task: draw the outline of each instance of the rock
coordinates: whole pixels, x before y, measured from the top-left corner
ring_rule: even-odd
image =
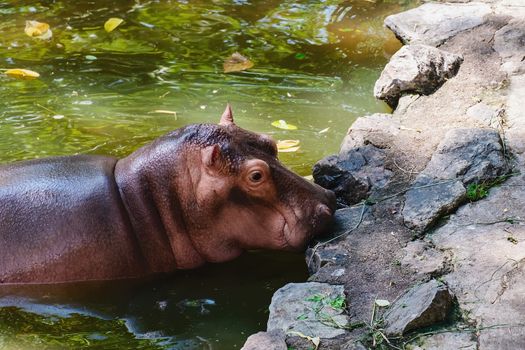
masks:
[[[399,134],[400,122],[389,114],[376,113],[371,115],[359,118],[355,121],[349,129],[342,143],[340,154],[345,154],[349,152],[354,148],[361,147],[370,144],[382,149],[390,147],[390,145],[398,134]]]
[[[495,9],[495,13],[499,15],[510,16],[518,18],[525,18],[525,3],[521,0],[501,0],[496,4]]]
[[[453,211],[462,203],[466,200],[466,190],[461,181],[455,180],[440,181],[429,178],[423,178],[419,177],[419,181],[416,181],[413,186],[405,195],[405,204],[402,211],[404,222],[406,226],[421,233],[431,226],[441,217]]]
[[[353,340],[350,341],[346,343],[341,346],[341,350],[367,350],[367,349],[361,342]]]
[[[447,286],[434,280],[428,282],[414,287],[396,301],[384,315],[385,325],[385,334],[388,336],[400,336],[410,331],[429,326],[445,321],[449,314],[452,308],[454,299]]]
[[[404,95],[399,98],[398,103],[395,110],[394,110],[393,114],[397,116],[402,116],[407,112],[409,108],[412,104],[413,103],[419,99],[420,95]]]
[[[392,107],[396,106],[400,97],[405,94],[422,94],[427,95],[432,93],[440,87],[444,82],[452,77],[456,74],[463,59],[462,57],[427,45],[409,45],[403,47],[393,56],[382,72],[380,77],[376,82],[374,88],[374,96],[379,99],[384,100]]]
[[[418,175],[412,187],[405,195],[405,203],[402,213],[406,226],[419,231],[425,231],[442,216],[453,211],[466,200],[466,191],[464,185],[488,183],[507,173],[509,168],[504,154],[500,136],[497,131],[490,129],[470,128],[466,129],[451,129],[438,146],[426,168]]]
[[[485,17],[491,13],[491,7],[487,4],[473,2],[465,4],[444,4],[428,3],[413,9],[397,14],[389,16],[385,20],[385,25],[404,43],[414,44],[419,43],[433,46],[437,46],[441,44],[449,38],[461,32],[478,26],[485,22]]]
[[[467,109],[466,113],[467,117],[471,118],[482,124],[482,125],[497,128],[499,122],[498,117],[499,113],[499,109],[488,105],[482,102],[479,102]]]
[[[419,338],[410,349],[415,350],[437,350],[450,349],[473,350],[478,349],[475,334],[468,332],[461,332],[459,331],[455,333],[447,333],[435,334],[428,336]]]
[[[516,19],[511,21],[505,26],[496,32],[494,38],[494,49],[500,56],[502,60],[502,69],[509,74],[521,74],[525,73],[525,53],[524,49],[525,45],[525,19],[518,20]]]
[[[512,76],[510,80],[510,86],[509,90],[506,114],[507,119],[506,122],[510,127],[507,133],[507,138],[509,146],[516,153],[525,154],[525,114],[523,111],[523,101],[525,101],[525,75],[521,75],[519,76]]]
[[[494,180],[508,171],[508,166],[503,151],[502,142],[498,132],[492,129],[471,128],[451,129],[438,146],[431,159],[424,170],[420,175],[440,179],[459,179],[466,185],[473,183],[486,183]]]
[[[525,304],[523,300],[525,293],[525,230],[523,210],[525,206],[525,177],[522,170],[522,174],[514,176],[501,185],[490,190],[490,197],[461,207],[448,221],[446,225],[436,230],[431,237],[432,242],[437,248],[451,251],[454,257],[454,270],[442,277],[455,293],[463,316],[473,329],[478,329],[478,349],[525,349],[525,327],[522,326],[525,313]],[[493,325],[504,325],[501,327],[489,327]],[[516,217],[519,221],[511,220]]]
[[[342,265],[348,258],[348,253],[336,245],[330,245],[326,246],[320,246],[316,248],[309,248],[306,253],[306,258],[309,274],[312,275],[314,274],[321,268],[331,264],[338,265]],[[342,269],[342,272],[335,272],[336,275],[344,274],[346,270]],[[333,277],[339,277],[338,275]]]
[[[494,38],[494,50],[501,56],[503,63],[503,69],[510,74],[520,74],[525,72],[525,65],[524,60],[525,54],[523,50],[525,43],[525,19],[516,19],[511,21],[505,26],[496,32]]]
[[[248,338],[241,350],[287,350],[287,346],[285,340],[285,336],[284,332],[280,331],[273,331],[271,332],[259,332],[248,337]]]
[[[447,263],[450,258],[444,252],[434,249],[429,243],[422,240],[410,241],[404,249],[405,254],[401,262],[401,266],[412,270],[417,274],[434,276],[439,275],[445,272]]]
[[[340,285],[332,285],[324,283],[310,282],[306,283],[290,283],[281,288],[274,293],[269,309],[270,313],[267,327],[267,331],[281,330],[288,334],[293,335],[295,331],[307,336],[325,338],[333,338],[341,335],[345,333],[344,329],[331,326],[330,324],[336,324],[344,327],[349,324],[349,319],[343,310],[336,310],[330,306],[330,301],[342,298],[345,298],[344,287]]]
[[[386,151],[371,145],[366,146],[355,148],[344,154],[330,156],[323,159],[314,165],[313,172],[313,176],[316,183],[325,188],[332,190],[336,195],[340,206],[345,206],[357,203],[368,197],[372,189],[384,187],[390,180],[393,174],[390,170],[386,169],[384,164],[386,157]]]

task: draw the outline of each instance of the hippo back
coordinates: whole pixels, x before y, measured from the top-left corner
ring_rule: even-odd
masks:
[[[141,275],[141,259],[113,174],[117,159],[98,156],[71,156],[21,162],[0,166],[0,283],[35,282],[48,283],[76,280],[102,280]]]

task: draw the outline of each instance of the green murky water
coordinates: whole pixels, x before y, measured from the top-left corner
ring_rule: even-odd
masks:
[[[33,80],[17,80],[0,73],[0,163],[38,157],[83,153],[124,156],[158,136],[183,125],[199,122],[216,122],[227,101],[232,103],[237,123],[242,127],[270,134],[276,139],[297,139],[302,143],[299,152],[282,154],[281,160],[301,175],[308,175],[315,161],[336,151],[348,127],[356,117],[369,113],[387,111],[387,106],[372,99],[372,87],[388,57],[399,48],[399,42],[381,25],[385,16],[416,5],[419,0],[278,0],[80,1],[0,1],[0,69],[25,68],[40,73],[40,78]],[[226,349],[239,348],[248,334],[265,328],[267,306],[273,291],[288,281],[303,280],[307,275],[300,255],[256,253],[229,264],[174,275],[169,280],[132,285],[85,285],[68,288],[42,288],[0,291],[0,349],[88,348],[111,349]],[[223,74],[222,62],[235,51],[254,61],[255,66],[246,72]],[[54,36],[48,41],[30,38],[23,32],[26,19],[49,23]],[[110,17],[122,18],[125,22],[110,34],[104,31],[103,24]],[[281,119],[298,126],[298,130],[287,131],[272,127],[270,122]],[[162,113],[157,110],[175,111],[177,115]]]

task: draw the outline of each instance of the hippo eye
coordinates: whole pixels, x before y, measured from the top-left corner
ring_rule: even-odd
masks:
[[[263,178],[263,175],[261,171],[255,170],[257,171],[252,171],[249,175],[250,182],[251,181],[255,183],[259,183]]]

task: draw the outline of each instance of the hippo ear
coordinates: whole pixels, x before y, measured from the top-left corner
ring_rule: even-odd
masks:
[[[215,145],[206,147],[201,151],[203,163],[208,171],[212,173],[220,172],[224,169],[226,161],[223,156],[220,146],[216,143]]]
[[[225,126],[234,124],[233,115],[230,104],[228,103],[225,110],[222,115],[220,120],[219,125],[221,125]]]

